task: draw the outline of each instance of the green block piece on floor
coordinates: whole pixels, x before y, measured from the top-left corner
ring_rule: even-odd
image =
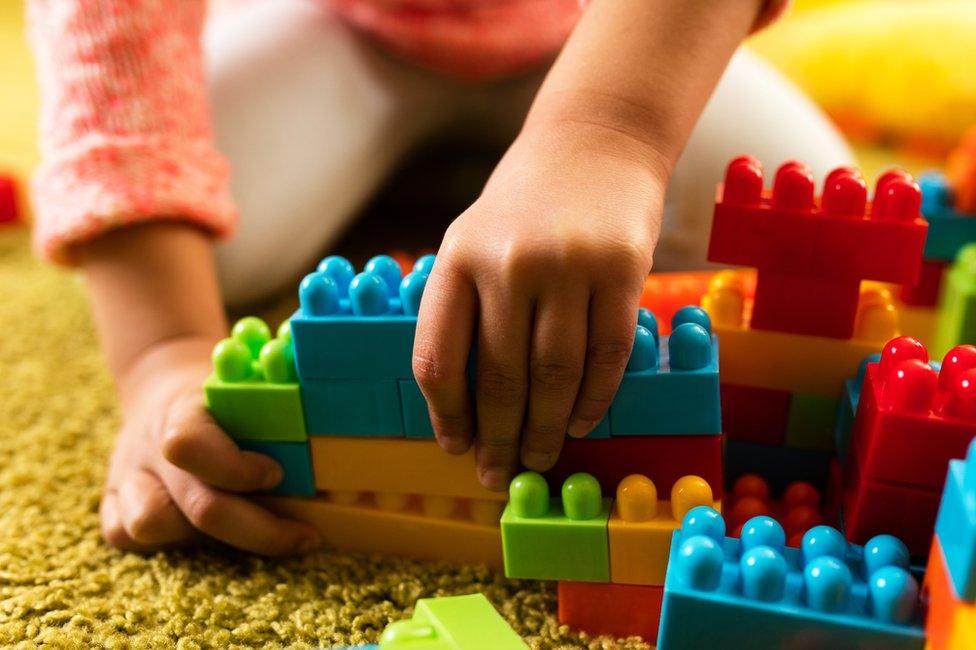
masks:
[[[316,492],[314,482],[309,446],[307,442],[298,443],[292,442],[273,442],[239,441],[240,449],[263,454],[271,457],[282,466],[284,477],[277,487],[269,491],[273,494],[288,495],[313,496]]]
[[[610,582],[608,532],[611,498],[602,498],[600,484],[591,474],[579,473],[569,476],[562,486],[561,497],[550,498],[546,480],[537,472],[522,472],[511,481],[509,492],[509,501],[501,517],[501,526],[505,573],[508,578]]]
[[[792,394],[790,400],[788,420],[784,446],[796,449],[803,449],[832,451],[836,449],[835,432],[839,406],[839,400],[835,397],[816,395]]]
[[[233,328],[231,337],[223,340],[216,345],[212,356],[214,371],[205,381],[203,388],[206,406],[216,421],[226,433],[236,440],[283,442],[304,442],[307,437],[300,387],[298,382],[291,339],[287,327],[281,329],[277,338],[272,339],[267,325],[258,318],[248,317],[239,321]]]
[[[940,357],[957,345],[976,342],[976,244],[970,244],[963,248],[944,278],[939,300],[935,340],[935,345],[929,349],[933,356]]]
[[[412,619],[397,621],[388,626],[382,635],[379,647],[383,650],[524,650],[528,647],[511,628],[482,593],[460,596],[417,600]]]

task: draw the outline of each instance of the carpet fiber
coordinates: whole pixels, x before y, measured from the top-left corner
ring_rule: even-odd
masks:
[[[27,251],[27,233],[21,229],[0,230],[0,375],[4,384],[0,396],[0,646],[74,648],[102,646],[111,648],[314,647],[372,642],[390,621],[409,615],[415,599],[425,597],[483,591],[533,647],[646,647],[636,642],[616,643],[607,639],[582,639],[559,625],[555,617],[555,591],[552,583],[509,581],[485,568],[464,568],[387,558],[361,557],[324,552],[307,558],[271,561],[215,546],[143,557],[119,552],[102,543],[97,513],[106,460],[120,419],[112,387],[96,345],[82,289],[70,274],[39,265]]]

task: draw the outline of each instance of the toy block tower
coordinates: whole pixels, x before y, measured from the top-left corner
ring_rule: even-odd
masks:
[[[924,590],[928,597],[928,610],[926,622],[926,632],[932,650],[959,650],[976,647],[976,439],[970,444],[965,460],[951,460],[940,506],[925,578]]]
[[[859,542],[883,532],[900,536],[914,555],[922,556],[928,551],[946,469],[950,459],[963,455],[976,433],[976,346],[958,346],[948,353],[940,364],[930,364],[926,348],[911,336],[892,339],[885,347],[879,361],[866,363],[848,448],[844,457],[842,508],[846,534],[851,541]]]
[[[821,196],[815,196],[812,172],[799,162],[785,163],[775,174],[771,190],[765,190],[762,165],[752,157],[739,157],[729,164],[724,183],[719,187],[709,250],[709,261],[756,267],[756,283],[753,295],[742,271],[723,271],[714,277],[702,301],[721,343],[723,425],[728,439],[726,471],[730,480],[753,472],[767,479],[775,493],[794,480],[806,481],[823,491],[834,447],[835,420],[846,379],[854,375],[861,361],[898,334],[898,318],[891,293],[876,282],[915,283],[928,227],[919,210],[922,193],[906,172],[890,171],[878,180],[872,202],[861,174],[852,168],[838,168],[827,176]]]
[[[664,650],[683,648],[716,647],[731,650],[759,648],[891,648],[921,650],[925,643],[918,583],[909,566],[909,551],[898,539],[888,535],[875,536],[862,547],[848,544],[839,531],[828,526],[815,526],[804,533],[798,547],[787,547],[784,528],[768,517],[758,516],[746,522],[740,540],[726,537],[723,517],[705,506],[691,510],[674,536],[665,586],[658,647]]]

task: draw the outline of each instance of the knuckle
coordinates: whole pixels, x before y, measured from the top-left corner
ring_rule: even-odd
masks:
[[[496,405],[504,407],[511,407],[520,405],[524,399],[525,391],[525,382],[521,375],[513,369],[502,365],[494,364],[488,364],[480,369],[478,377],[478,399],[486,399]]]
[[[166,430],[163,435],[161,442],[161,450],[164,457],[167,461],[176,465],[183,465],[192,453],[195,441],[195,437],[191,430],[182,426],[174,426]]]
[[[581,379],[583,370],[582,365],[559,360],[539,360],[531,364],[530,370],[532,384],[554,391],[563,391],[575,387]]]
[[[438,360],[434,354],[427,352],[415,352],[412,358],[412,368],[415,380],[422,389],[433,392],[440,391],[450,384],[453,374]]]
[[[204,490],[196,490],[188,495],[185,500],[183,510],[186,517],[194,527],[206,531],[214,526],[217,521],[219,504],[215,495],[208,491]]]
[[[634,343],[632,335],[631,337],[605,337],[591,342],[587,351],[587,361],[591,366],[614,369],[622,369],[629,359]]]

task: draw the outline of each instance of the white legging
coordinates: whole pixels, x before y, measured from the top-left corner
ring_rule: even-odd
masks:
[[[233,193],[242,214],[234,239],[220,245],[217,252],[221,282],[227,303],[240,304],[266,296],[313,267],[317,258],[334,241],[395,166],[413,148],[446,129],[462,127],[465,133],[495,144],[506,144],[515,136],[544,72],[490,84],[464,84],[424,71],[382,53],[313,0],[254,0],[228,3],[211,16],[204,42],[218,144],[233,166]],[[853,160],[845,142],[820,111],[797,89],[756,56],[741,50],[733,59],[697,125],[673,175],[666,199],[664,228],[655,257],[656,270],[691,268],[704,264],[715,187],[730,157],[752,152],[770,169],[791,158],[805,160],[821,178],[830,168]]]

